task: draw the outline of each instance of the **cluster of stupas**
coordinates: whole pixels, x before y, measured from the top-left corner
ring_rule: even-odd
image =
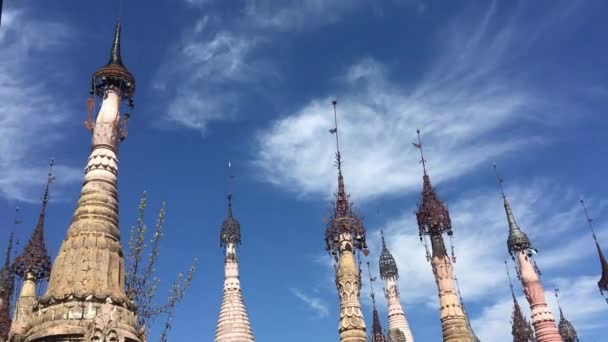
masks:
[[[143,342],[145,334],[136,331],[137,309],[125,293],[125,267],[118,220],[118,152],[120,143],[126,138],[126,119],[129,115],[120,110],[134,107],[135,79],[122,62],[120,47],[121,25],[119,21],[116,26],[109,63],[94,72],[91,82],[89,116],[86,126],[92,133],[91,151],[84,172],[84,180],[74,214],[56,258],[52,264],[45,245],[44,223],[52,180],[52,162],[43,196],[41,211],[31,237],[13,261],[11,255],[12,241],[11,237],[0,276],[0,341],[30,342],[97,341]],[[339,145],[336,104],[333,100],[335,125],[330,131],[336,137],[337,187],[334,210],[325,231],[326,249],[335,260],[335,282],[340,301],[338,333],[341,342],[414,342],[415,330],[410,328],[400,297],[398,267],[382,234],[382,249],[378,259],[380,277],[384,282],[384,293],[388,306],[387,329],[382,329],[382,320],[377,309],[373,283],[376,279],[369,268],[372,305],[372,329],[368,332],[360,302],[361,270],[356,253],[368,254],[365,229],[362,220],[353,209],[346,191]],[[420,238],[426,248],[426,256],[436,280],[443,341],[456,342],[478,342],[464,307],[453,268],[455,257],[453,247],[448,250],[444,236],[451,237],[453,233],[449,210],[432,186],[422,151],[420,134],[415,145],[421,152],[423,170],[421,198],[416,213]],[[528,321],[520,307],[512,283],[510,287],[513,299],[512,330],[514,342],[537,342],[578,341],[574,326],[566,320],[560,307],[560,320],[558,324],[547,304],[539,270],[533,258],[534,249],[530,240],[517,224],[499,178],[509,230],[507,244],[532,314]],[[241,242],[240,222],[233,216],[232,196],[229,192],[226,218],[220,229],[220,245],[224,251],[224,287],[215,336],[215,342],[251,342],[255,340],[244,301],[239,279],[237,249]],[[608,265],[591,224],[591,219],[587,217],[602,265],[602,277],[598,284],[603,294],[608,293]],[[91,113],[95,99],[102,102],[94,121]],[[15,289],[18,293],[16,300],[12,300]]]

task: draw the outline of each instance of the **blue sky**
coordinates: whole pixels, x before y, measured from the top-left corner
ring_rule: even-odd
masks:
[[[458,261],[455,267],[474,329],[483,341],[510,342],[510,296],[504,268],[507,226],[491,164],[498,162],[517,219],[539,249],[538,261],[547,291],[560,287],[562,306],[584,341],[600,340],[608,327],[604,319],[608,308],[596,289],[600,266],[577,199],[583,194],[595,219],[599,237],[608,249],[608,208],[604,150],[608,93],[604,15],[608,6],[600,1],[459,1],[389,0],[382,2],[335,0],[265,1],[167,0],[150,3],[127,1],[123,10],[123,60],[136,77],[138,87],[127,140],[121,145],[120,201],[123,239],[135,220],[140,192],[148,191],[150,224],[162,201],[167,201],[167,223],[159,274],[166,285],[197,256],[200,264],[191,290],[176,314],[170,339],[211,341],[221,300],[223,257],[217,236],[225,214],[226,164],[231,159],[235,178],[234,212],[242,224],[243,244],[239,252],[242,287],[256,337],[261,341],[333,341],[337,339],[338,300],[334,286],[330,257],[323,253],[324,226],[336,180],[333,156],[331,99],[337,96],[347,189],[365,218],[373,265],[377,265],[380,226],[385,230],[389,245],[399,264],[402,301],[418,341],[440,341],[435,284],[418,237],[413,213],[421,187],[421,169],[412,143],[417,128],[421,128],[429,172],[453,217]],[[34,227],[49,157],[56,157],[58,168],[46,225],[49,249],[56,254],[69,223],[76,201],[91,138],[83,125],[91,73],[106,62],[117,11],[116,2],[87,3],[75,1],[25,3],[7,0],[0,34],[0,208],[6,232],[10,231],[14,205],[21,204],[24,223],[16,231],[23,242]],[[371,317],[367,283],[361,295],[367,320]],[[387,317],[383,297],[379,302],[382,317]]]

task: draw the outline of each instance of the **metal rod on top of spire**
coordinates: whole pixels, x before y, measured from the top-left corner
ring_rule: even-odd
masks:
[[[515,297],[514,288],[510,274],[508,266],[508,264],[507,260],[504,260],[506,270],[509,282],[509,284],[512,294],[513,297]]]
[[[421,140],[420,135],[420,131],[418,128],[416,131],[417,133],[418,143],[413,142],[412,145],[418,149],[419,149],[421,158],[422,159],[418,162],[421,163],[423,166],[423,171],[425,176],[427,174],[426,167],[426,161],[424,158]]]
[[[590,229],[592,233],[593,238],[597,243],[597,239],[593,225],[593,219],[589,217],[588,211],[584,203],[584,199],[580,199],[580,202],[586,217],[587,222]]]
[[[506,195],[503,186],[504,179],[501,177],[500,176],[497,170],[497,164],[495,163],[493,163],[493,167],[501,193],[503,199],[506,199]]]
[[[336,142],[336,165],[340,175],[341,173],[341,156],[339,146],[339,135],[338,131],[337,112],[336,108],[337,104],[337,100],[335,98],[332,102],[334,114],[334,128],[329,130],[330,134],[335,134]]]
[[[373,283],[377,279],[376,277],[372,277],[370,262],[368,261],[367,260],[368,272],[370,284],[370,298],[371,296],[373,306],[375,307],[376,303],[375,298],[375,293]]]

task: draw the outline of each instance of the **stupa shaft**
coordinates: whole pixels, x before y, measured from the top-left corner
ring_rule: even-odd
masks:
[[[455,284],[452,263],[449,256],[444,253],[435,253],[435,248],[433,248],[434,253],[431,262],[438,289],[440,309],[440,317],[442,328],[443,342],[472,342],[473,340],[468,324],[467,318],[460,301]],[[433,242],[433,246],[438,245],[443,246],[443,240],[440,235],[439,237],[432,237]]]
[[[339,332],[341,342],[362,342],[367,341],[366,328],[361,308],[360,299],[360,292],[361,284],[360,271],[355,259],[352,247],[352,238],[349,233],[341,234],[340,245],[340,254],[336,276],[336,284],[340,300],[340,309]]]
[[[385,282],[385,294],[388,306],[388,321],[389,337],[396,331],[402,332],[407,341],[413,342],[414,340],[411,330],[404,311],[400,301],[400,297],[397,282],[393,279],[387,279]]]
[[[227,255],[232,256],[226,258],[225,265],[225,274],[223,294],[220,312],[216,328],[215,338],[214,342],[231,342],[235,341],[244,342],[251,342],[255,341],[245,305],[243,299],[238,270],[238,263],[236,257],[234,244],[230,243],[227,247]]]
[[[519,251],[516,256],[519,265],[520,273],[520,277],[526,298],[530,305],[531,313],[531,319],[537,342],[562,342],[562,339],[557,328],[554,316],[548,306],[545,298],[544,289],[539,277],[534,267],[530,261],[527,254],[523,251]]]

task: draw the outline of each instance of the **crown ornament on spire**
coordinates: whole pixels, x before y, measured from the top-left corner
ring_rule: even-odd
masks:
[[[564,341],[565,342],[578,342],[579,340],[577,336],[577,333],[572,323],[565,318],[563,312],[561,305],[559,301],[559,289],[555,289],[555,295],[558,305],[560,313],[560,320],[558,326],[559,333]]]
[[[108,63],[104,66],[98,69],[93,75],[90,93],[101,97],[105,96],[105,92],[109,89],[113,89],[119,92],[122,99],[128,101],[129,108],[133,108],[133,98],[135,91],[135,79],[123,63],[121,55],[121,22],[119,18],[116,24],[113,42],[110,52],[110,57]]]
[[[368,254],[365,229],[362,223],[362,219],[353,211],[346,191],[341,167],[342,161],[339,147],[338,124],[336,107],[338,102],[334,99],[332,103],[334,111],[334,119],[335,127],[329,130],[330,134],[335,134],[336,138],[336,166],[338,170],[338,188],[335,196],[334,209],[331,218],[327,224],[325,235],[326,250],[333,255],[337,255],[340,249],[340,235],[346,233],[352,235],[354,248],[362,251],[366,257]]]
[[[503,187],[504,179],[498,174],[496,162],[493,166],[502,197],[509,227],[509,234],[507,242],[508,250],[512,256],[518,252],[525,251],[527,252],[532,251],[536,252],[536,249],[532,245],[527,235],[521,230],[516,221],[509,202],[508,201]]]
[[[43,196],[42,205],[37,224],[31,237],[20,255],[15,258],[14,267],[15,274],[23,279],[27,273],[31,273],[37,281],[43,281],[49,278],[51,267],[51,260],[46,248],[44,236],[44,223],[49,197],[49,192],[50,186],[55,179],[53,173],[54,159],[49,162],[49,171],[45,190]]]
[[[389,279],[387,278],[392,278],[396,280],[399,278],[398,269],[394,258],[388,249],[386,245],[384,235],[382,230],[380,230],[382,243],[382,249],[381,254],[379,259],[379,263],[380,277],[384,280]]]
[[[598,287],[601,293],[605,298],[608,304],[608,263],[600,246],[593,226],[593,221],[589,215],[583,199],[581,199],[580,202],[586,217],[587,222],[592,234],[598,253],[602,270],[602,274],[600,279],[598,282]]]
[[[233,216],[232,207],[232,194],[230,190],[230,184],[233,177],[230,171],[229,173],[228,180],[228,184],[229,190],[227,196],[227,216],[223,223],[221,228],[220,239],[220,247],[226,247],[230,244],[239,245],[241,244],[241,239],[240,224],[238,220]],[[228,162],[229,172],[231,169],[231,162]]]
[[[415,213],[419,229],[419,235],[420,239],[425,245],[427,261],[431,261],[431,255],[429,252],[425,236],[429,236],[431,240],[433,255],[437,255],[448,256],[447,251],[443,239],[442,234],[446,233],[450,238],[452,262],[456,262],[456,258],[453,246],[451,242],[453,235],[452,225],[450,215],[447,206],[437,194],[435,189],[432,185],[426,167],[426,160],[424,159],[423,146],[420,137],[420,130],[417,130],[418,143],[412,143],[420,152],[421,158],[420,162],[423,167],[423,188],[421,194],[421,198],[418,204]]]

